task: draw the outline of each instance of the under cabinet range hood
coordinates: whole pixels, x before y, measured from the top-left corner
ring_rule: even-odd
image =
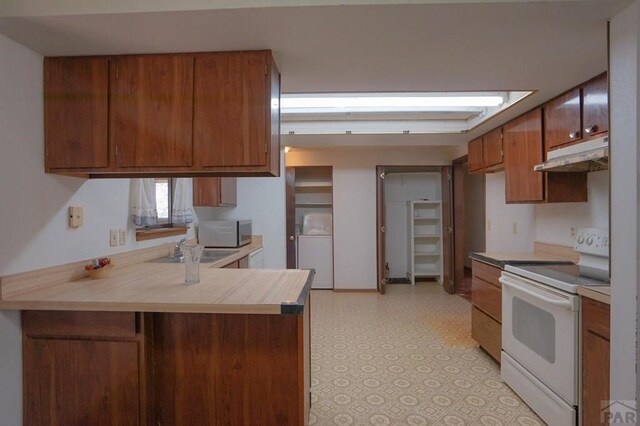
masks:
[[[609,139],[607,135],[599,138],[576,144],[568,147],[547,152],[547,161],[534,166],[534,171],[547,172],[588,172],[604,170],[608,169],[608,153]]]

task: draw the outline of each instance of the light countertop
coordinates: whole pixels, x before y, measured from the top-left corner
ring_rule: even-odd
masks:
[[[261,246],[261,242],[245,246],[236,254],[215,263],[200,265],[200,283],[191,285],[184,284],[185,264],[140,262],[123,266],[116,265],[108,277],[101,279],[83,277],[57,283],[4,294],[0,303],[0,309],[33,310],[129,311],[146,312],[238,313],[243,314],[301,314],[311,283],[314,272],[306,270],[226,269],[220,268],[239,259]],[[46,274],[46,270],[41,270],[36,278]]]
[[[610,305],[611,301],[611,286],[578,286],[577,291],[579,295]]]
[[[472,259],[487,263],[504,269],[507,264],[515,265],[520,264],[551,263],[563,262],[572,263],[564,259],[546,254],[532,253],[507,253],[485,252],[475,252],[469,254]]]

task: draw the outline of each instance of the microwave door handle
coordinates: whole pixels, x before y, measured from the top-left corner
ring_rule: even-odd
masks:
[[[573,303],[569,300],[562,300],[552,299],[523,287],[514,283],[505,277],[501,276],[499,279],[499,282],[506,287],[510,287],[516,290],[524,293],[550,304],[569,310],[574,310]]]

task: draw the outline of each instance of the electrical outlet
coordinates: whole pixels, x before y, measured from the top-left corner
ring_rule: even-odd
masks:
[[[125,229],[119,229],[119,245],[126,245],[127,234]]]
[[[119,240],[118,230],[116,229],[111,229],[110,232],[110,246],[115,247],[113,246],[118,246]]]
[[[514,235],[517,234],[518,231],[517,222],[513,222],[512,225],[512,232]]]
[[[69,226],[75,228],[82,226],[83,222],[83,208],[81,207],[69,207]]]
[[[570,230],[570,237],[573,239],[575,239],[576,235],[576,227],[571,227]]]

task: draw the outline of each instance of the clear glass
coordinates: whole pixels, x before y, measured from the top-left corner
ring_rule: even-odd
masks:
[[[204,249],[203,245],[186,244],[181,247],[181,251],[184,257],[184,260],[186,272],[185,279],[185,283],[190,284],[195,284],[200,282],[199,270],[200,260]]]

